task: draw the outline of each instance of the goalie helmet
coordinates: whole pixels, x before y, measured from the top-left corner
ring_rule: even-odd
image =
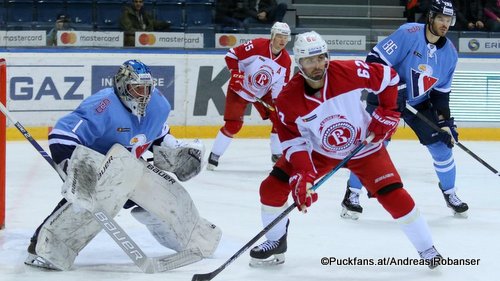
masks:
[[[318,33],[313,31],[302,33],[297,35],[294,45],[293,50],[294,55],[294,59],[302,75],[307,79],[313,80],[304,73],[302,64],[300,62],[301,59],[315,56],[325,54],[326,58],[327,65],[325,69],[325,74],[328,67],[329,56],[328,53],[328,47],[326,42]]]
[[[154,87],[154,83],[148,66],[137,60],[128,60],[121,65],[117,73],[114,77],[114,86],[115,92],[119,97],[125,106],[130,109],[133,114],[139,117],[143,117],[145,115],[145,111],[151,97]]]
[[[456,13],[453,6],[452,1],[446,0],[432,0],[432,1],[429,12],[429,19],[433,19],[439,14],[443,14],[443,15],[452,17],[451,26],[454,26],[456,21]]]
[[[291,32],[290,28],[288,24],[283,22],[275,22],[271,28],[271,40],[274,39],[275,35],[278,34],[288,36],[288,41],[292,40],[291,39]]]

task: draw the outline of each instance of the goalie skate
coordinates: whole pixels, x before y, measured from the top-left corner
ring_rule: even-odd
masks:
[[[30,266],[42,269],[53,270],[60,271],[62,270],[56,267],[51,263],[47,260],[35,254],[29,253],[24,263],[29,266]]]
[[[249,265],[252,267],[261,267],[274,266],[285,263],[285,253],[287,249],[287,245],[286,234],[277,241],[272,241],[268,240],[261,244],[253,248],[250,252],[251,259]]]

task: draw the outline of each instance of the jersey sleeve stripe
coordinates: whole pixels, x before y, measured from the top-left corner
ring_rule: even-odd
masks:
[[[376,45],[373,49],[374,53],[371,52],[369,55],[375,55],[379,57],[381,59],[387,64],[385,65],[392,66],[392,63],[384,56],[383,56],[377,46]]]

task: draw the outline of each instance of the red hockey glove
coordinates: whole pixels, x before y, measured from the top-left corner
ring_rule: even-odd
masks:
[[[372,114],[372,120],[368,127],[368,131],[373,133],[376,135],[372,141],[374,143],[380,142],[390,138],[395,132],[399,122],[400,113],[396,111],[385,109],[381,107],[377,107]]]
[[[243,85],[244,73],[239,71],[240,70],[231,70],[231,76],[229,84],[229,88],[233,91],[236,92],[240,92],[238,91],[242,90]]]
[[[289,180],[290,185],[292,190],[292,196],[299,210],[305,213],[307,212],[307,207],[310,207],[312,203],[316,202],[318,199],[318,194],[310,189],[313,185],[315,177],[315,174],[312,172],[299,171],[292,176]]]

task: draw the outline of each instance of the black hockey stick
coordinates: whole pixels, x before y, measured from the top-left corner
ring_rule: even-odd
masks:
[[[105,231],[120,247],[141,270],[146,273],[152,273],[161,272],[177,268],[198,261],[202,259],[201,254],[198,250],[194,250],[190,249],[166,256],[158,257],[147,257],[145,253],[140,248],[112,217],[108,215],[106,211],[99,206],[95,206],[97,207],[91,212],[94,218]],[[54,161],[52,158],[29,133],[22,124],[15,119],[4,105],[0,101],[0,110],[15,126],[31,144],[56,171],[62,180],[65,181],[66,175]]]
[[[243,253],[246,251],[272,228],[279,222],[288,215],[291,211],[297,207],[295,202],[286,209],[276,218],[271,222],[261,231],[253,238],[248,242],[239,250],[217,269],[211,272],[202,274],[194,274],[191,281],[207,281],[211,280],[216,276],[235,260]],[[327,180],[341,168],[354,156],[369,143],[373,140],[374,136],[375,135],[371,134],[349,154],[336,166],[328,173],[315,184],[311,189],[315,190],[318,188]]]
[[[410,104],[406,103],[406,109],[407,109],[427,124],[432,128],[438,132],[442,132],[449,133],[444,130],[438,126],[421,113],[414,108]],[[475,159],[495,174],[495,175],[500,176],[499,172],[481,158],[474,153],[462,144],[456,140],[455,139],[455,144]]]

